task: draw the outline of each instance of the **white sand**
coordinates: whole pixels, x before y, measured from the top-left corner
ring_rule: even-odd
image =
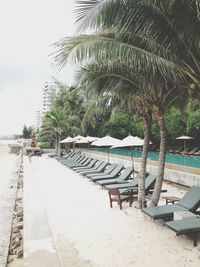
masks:
[[[123,210],[121,211],[115,202],[112,210],[109,206],[109,203],[107,191],[102,189],[85,178],[69,169],[53,159],[33,157],[31,164],[26,158],[25,167],[31,169],[41,197],[43,207],[46,213],[59,258],[64,267],[76,266],[74,267],[85,266],[103,267],[156,266],[166,267],[171,266],[200,266],[200,243],[194,248],[192,240],[184,236],[176,237],[175,233],[163,226],[160,221],[153,221],[134,207],[130,208],[127,203],[123,203]],[[182,196],[188,189],[165,183],[164,188],[168,189],[167,195],[171,195]]]
[[[12,176],[12,172],[16,163],[16,155],[12,154],[9,154],[10,149],[6,143],[4,142],[5,143],[0,142],[0,199],[2,195],[6,193],[6,191],[5,193],[7,183],[10,176],[11,174]]]

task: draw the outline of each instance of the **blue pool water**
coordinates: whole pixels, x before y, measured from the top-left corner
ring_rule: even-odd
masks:
[[[166,156],[166,163],[168,163],[186,166],[189,167],[200,168],[200,156],[192,156],[176,154],[167,153]],[[110,154],[116,154],[130,157],[131,156],[131,152],[129,150],[121,149],[116,149],[98,148],[91,149],[94,150],[98,151],[105,152],[107,153],[108,149]],[[148,159],[158,161],[159,157],[159,153],[157,152],[149,152],[148,155]],[[132,153],[133,153],[133,157],[138,158],[142,157],[141,156],[141,151],[135,150],[133,150]]]

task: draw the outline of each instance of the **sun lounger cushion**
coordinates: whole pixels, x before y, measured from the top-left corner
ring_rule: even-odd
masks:
[[[173,218],[173,212],[178,211],[187,211],[188,209],[176,204],[172,205],[165,205],[154,207],[148,207],[143,209],[143,212],[147,214],[154,219],[160,219],[169,218]]]
[[[181,234],[195,232],[200,232],[200,217],[196,217],[198,218],[186,218],[186,219],[170,221],[165,223],[167,226],[171,228],[175,231]]]
[[[178,202],[178,204],[184,207],[189,209],[190,210],[194,209],[200,205],[200,187],[192,186],[182,199]]]
[[[176,204],[159,206],[155,207],[148,207],[143,209],[143,211],[154,219],[168,219],[173,217],[173,212],[176,211],[185,211],[189,210],[191,211],[195,210],[199,207],[200,203],[200,187],[196,187],[194,186],[189,189],[189,190],[181,200]]]
[[[194,246],[197,246],[197,234],[200,233],[200,218],[199,216],[196,218],[187,218],[180,220],[176,220],[165,223],[171,230],[175,231],[177,235],[185,234],[193,239]]]

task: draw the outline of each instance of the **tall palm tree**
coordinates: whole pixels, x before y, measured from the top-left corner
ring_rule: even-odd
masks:
[[[42,125],[40,134],[42,135],[45,134],[49,134],[53,136],[55,147],[55,153],[58,155],[60,155],[60,142],[61,134],[65,131],[67,126],[66,123],[66,116],[64,110],[60,107],[53,107],[52,110],[46,113],[43,124]]]
[[[144,93],[143,88],[139,88],[138,83],[139,85],[138,75],[135,75],[135,70],[128,65],[123,64],[119,64],[116,62],[108,63],[104,61],[103,63],[98,62],[96,65],[94,63],[82,69],[81,74],[79,78],[81,85],[85,85],[85,86],[89,92],[97,90],[99,94],[106,95],[110,103],[115,110],[116,105],[124,110],[128,109],[133,111],[133,107],[135,107],[135,111],[143,117],[145,124],[144,143],[142,153],[142,158],[140,172],[139,186],[138,203],[138,207],[140,208],[144,207],[145,203],[145,193],[144,186],[145,188],[146,166],[148,152],[148,148],[150,139],[151,131],[152,113],[150,108],[150,104]],[[102,80],[108,85],[100,88],[96,86],[96,82],[97,84]]]
[[[183,0],[165,1],[144,1],[131,0],[121,1],[104,0],[100,1],[89,1],[85,2],[80,0],[78,3],[77,15],[78,29],[88,29],[92,25],[94,29],[100,29],[96,34],[77,36],[73,38],[67,38],[62,40],[56,44],[57,50],[55,61],[61,66],[68,60],[77,63],[90,62],[95,59],[97,62],[101,59],[107,60],[109,63],[116,59],[120,65],[123,61],[127,65],[133,65],[137,73],[142,73],[143,80],[149,81],[147,86],[139,86],[145,89],[146,95],[150,92],[149,100],[158,120],[160,128],[161,139],[160,148],[160,161],[156,186],[152,201],[152,205],[156,205],[158,201],[160,189],[164,172],[165,154],[166,136],[164,122],[164,113],[169,105],[176,97],[174,88],[177,88],[177,83],[181,89],[187,84],[191,84],[194,89],[199,90],[199,61],[197,60],[199,56],[199,34],[195,34],[200,31],[198,13],[199,15],[199,1],[192,0],[188,1]],[[187,20],[183,27],[183,18]],[[177,11],[182,15],[177,17]],[[192,25],[194,30],[190,31]],[[154,91],[152,95],[152,87]]]
[[[69,87],[59,82],[58,85],[60,89],[60,91],[55,102],[55,106],[58,107],[62,107],[65,113],[66,117],[66,125],[68,125],[66,134],[73,136],[81,133],[81,122],[85,112],[85,106],[81,92],[76,89],[78,88],[73,87]]]

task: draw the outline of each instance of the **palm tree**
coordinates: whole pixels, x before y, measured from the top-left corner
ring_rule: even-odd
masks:
[[[150,94],[148,102],[155,113],[160,127],[161,140],[160,147],[160,162],[158,172],[158,177],[151,205],[156,205],[159,199],[159,194],[162,183],[164,172],[166,137],[166,132],[164,122],[164,113],[176,97],[175,90],[178,84],[180,88],[187,87],[187,84],[192,84],[192,87],[199,91],[199,62],[195,59],[199,57],[199,35],[195,33],[200,31],[198,13],[199,15],[199,6],[198,2],[193,0],[187,1],[181,0],[167,1],[160,3],[160,1],[136,1],[131,0],[123,1],[118,1],[107,0],[103,1],[78,1],[79,5],[77,12],[78,29],[86,29],[92,25],[96,29],[101,29],[93,35],[82,35],[71,38],[67,38],[62,40],[56,44],[57,50],[55,61],[61,66],[68,60],[77,63],[90,62],[95,59],[96,61],[105,60],[109,63],[115,60],[120,64],[133,65],[137,73],[142,73],[143,80],[148,84],[139,87],[145,88],[146,95]],[[182,27],[183,21],[187,17],[187,24]],[[181,12],[181,17],[177,15],[177,11]],[[192,25],[195,31],[190,31]],[[121,77],[118,72],[117,77]]]
[[[145,196],[144,183],[146,175],[146,165],[148,152],[148,148],[150,139],[151,131],[152,113],[150,108],[150,104],[145,96],[143,88],[138,88],[136,84],[140,82],[136,80],[136,76],[134,71],[131,67],[124,64],[118,64],[115,62],[110,63],[105,62],[101,63],[99,62],[95,65],[94,63],[82,69],[81,75],[79,75],[80,85],[86,87],[87,92],[92,92],[93,96],[95,90],[97,93],[97,99],[99,94],[107,98],[114,111],[120,107],[123,110],[132,110],[133,112],[133,107],[135,107],[135,111],[143,117],[145,124],[144,144],[142,152],[142,159],[140,171],[139,187],[138,202],[138,207],[140,208],[144,207],[145,203]],[[100,84],[107,85],[99,88],[97,85]]]
[[[47,112],[44,119],[43,125],[42,125],[40,134],[42,135],[47,134],[51,134],[49,135],[53,136],[55,147],[55,153],[58,155],[60,155],[60,142],[61,134],[65,131],[67,126],[66,123],[66,116],[64,110],[60,107],[53,107],[51,111]]]
[[[82,94],[81,93],[76,87],[69,87],[64,84],[57,81],[58,86],[60,89],[60,91],[55,102],[55,106],[58,107],[62,107],[65,113],[66,117],[66,124],[68,125],[66,134],[69,135],[73,136],[79,134],[81,134],[81,122],[85,112],[85,106]]]

